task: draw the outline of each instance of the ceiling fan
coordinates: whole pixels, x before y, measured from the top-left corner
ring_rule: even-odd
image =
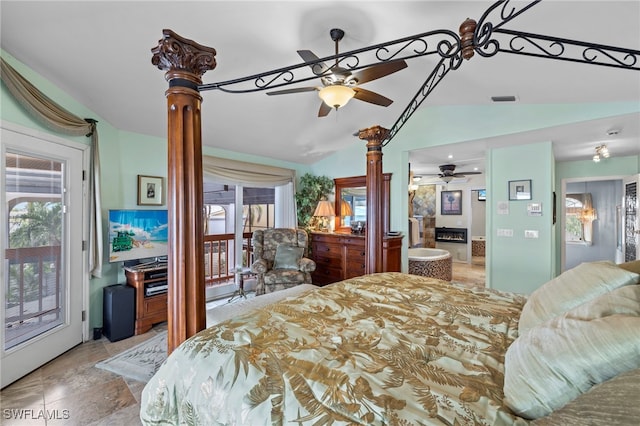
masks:
[[[325,117],[333,108],[337,109],[344,106],[352,98],[382,106],[388,106],[394,101],[380,94],[358,87],[362,84],[389,75],[407,67],[407,63],[403,60],[383,63],[375,65],[353,72],[338,65],[338,58],[336,63],[330,67],[321,62],[308,65],[313,69],[315,74],[325,74],[321,77],[322,87],[304,87],[267,92],[267,95],[278,95],[314,91],[318,91],[322,102],[317,117]],[[344,31],[338,28],[330,29],[330,35],[335,44],[335,55],[339,54],[338,46],[340,41],[344,36]],[[321,59],[309,50],[297,50],[299,54],[306,63]]]
[[[470,172],[455,172],[456,166],[452,164],[447,164],[443,165],[439,165],[440,173],[436,175],[441,178],[441,180],[448,184],[451,181],[455,178],[462,178],[468,175],[472,175],[481,174],[481,172],[472,171]]]

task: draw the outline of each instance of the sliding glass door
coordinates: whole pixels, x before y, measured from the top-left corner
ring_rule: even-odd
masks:
[[[205,273],[207,284],[212,285],[233,281],[237,269],[250,266],[252,260],[250,248],[250,242],[251,234],[254,230],[275,227],[275,201],[273,188],[262,188],[244,187],[240,185],[219,184],[210,180],[205,179],[203,196],[205,212]]]

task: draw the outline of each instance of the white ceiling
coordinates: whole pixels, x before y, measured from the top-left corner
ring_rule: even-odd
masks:
[[[436,29],[449,29],[455,32],[467,16],[479,20],[492,1],[209,1],[81,1],[1,1],[1,48],[55,84],[118,129],[162,137],[166,137],[166,83],[163,73],[152,65],[150,49],[156,46],[165,28],[217,50],[217,68],[203,75],[203,83],[223,81],[301,63],[295,50],[310,49],[320,57],[332,56],[334,47],[328,31],[335,26],[347,32],[339,47],[342,52]],[[309,165],[350,144],[362,143],[352,133],[375,124],[391,127],[433,67],[436,57],[410,59],[408,68],[363,86],[396,101],[387,108],[352,100],[346,107],[323,118],[316,118],[320,101],[315,92],[266,97],[265,93],[229,94],[216,91],[203,92],[203,144],[211,146]],[[476,57],[446,77],[421,107],[453,105],[489,105],[492,95],[516,95],[521,104],[629,101],[640,102],[640,72],[504,54],[489,58]],[[508,28],[640,50],[640,1],[543,1],[510,23]],[[595,145],[607,139],[613,156],[630,155],[640,152],[640,114],[618,117],[518,135],[519,143],[553,140],[557,161],[591,158]],[[411,154],[412,169],[420,173],[436,173],[438,164],[454,162],[462,167],[483,167],[484,149],[514,142],[512,136],[424,150]],[[614,128],[622,131],[611,139],[605,133]]]

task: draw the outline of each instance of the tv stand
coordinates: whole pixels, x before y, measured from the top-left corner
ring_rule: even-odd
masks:
[[[150,330],[153,325],[157,323],[167,321],[167,287],[168,283],[167,270],[167,263],[160,263],[153,262],[124,267],[128,285],[135,288],[136,309],[135,322],[135,335],[142,334]]]

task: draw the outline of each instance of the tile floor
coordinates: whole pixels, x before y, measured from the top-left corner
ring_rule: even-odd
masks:
[[[485,261],[484,257],[473,257],[472,262],[470,263],[463,263],[453,262],[452,281],[464,283],[470,285],[475,285],[484,286],[486,281],[485,278]]]
[[[97,362],[119,353],[145,340],[166,329],[166,322],[155,326],[150,332],[112,343],[104,337],[81,344],[0,391],[0,425],[30,426],[34,425],[139,425],[140,399],[144,383],[122,377],[113,373],[93,367]],[[469,264],[453,262],[453,280],[474,285],[484,285],[485,273],[483,259],[475,259]],[[39,412],[57,415],[57,419],[30,419],[16,420],[9,415],[11,409],[24,409],[35,414]]]
[[[144,383],[122,377],[113,373],[93,367],[96,363],[132,347],[166,329],[166,323],[156,325],[147,333],[112,343],[104,337],[99,340],[92,340],[79,345],[14,383],[0,391],[0,424],[22,426],[43,425],[140,425],[139,416],[140,398]],[[5,410],[26,409],[30,416],[37,416],[39,412],[58,417],[48,420],[44,418],[16,419]]]

